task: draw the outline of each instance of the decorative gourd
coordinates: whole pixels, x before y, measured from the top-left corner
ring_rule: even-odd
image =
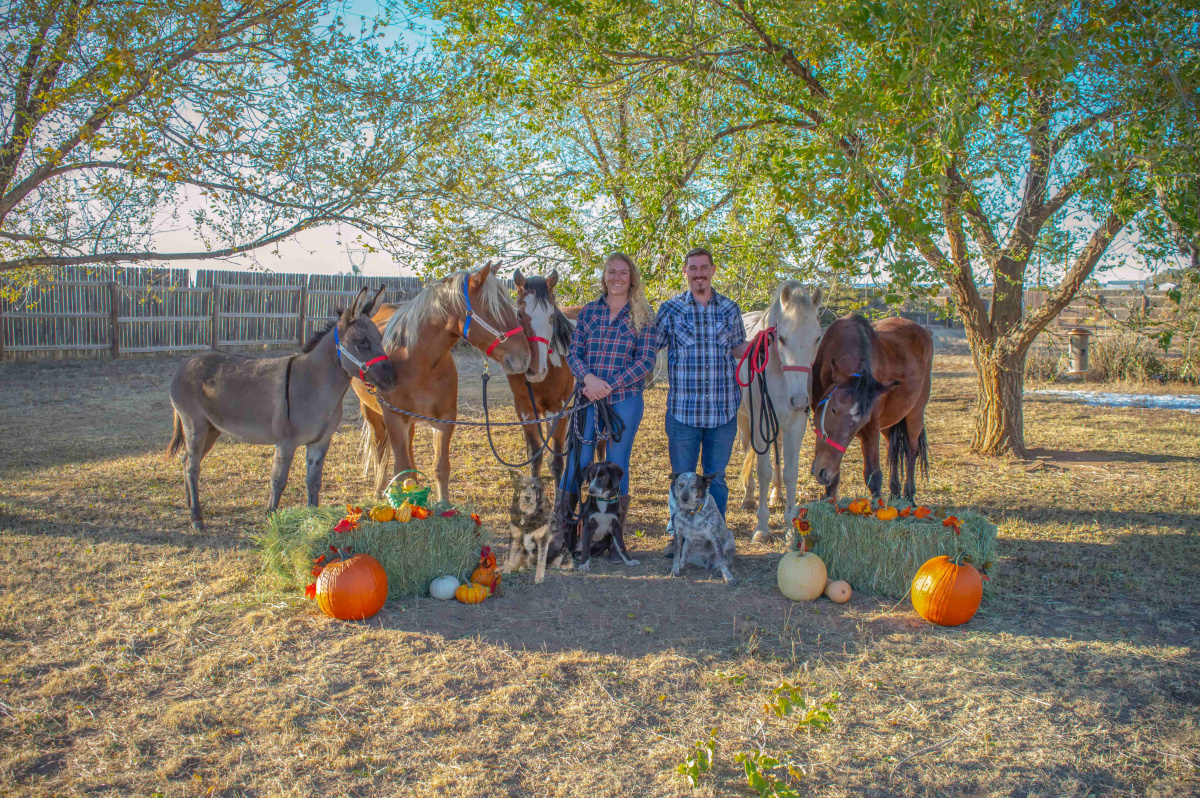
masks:
[[[842,604],[848,601],[852,594],[851,586],[845,580],[839,580],[835,581],[829,581],[824,590],[824,595],[836,604]]]
[[[455,591],[454,596],[458,601],[468,604],[477,604],[487,599],[490,594],[490,589],[483,585],[471,583],[459,586]]]
[[[413,478],[408,478],[403,481],[402,486],[403,490],[413,490],[417,488],[417,481]]]
[[[449,600],[454,598],[457,589],[460,585],[459,579],[451,575],[447,575],[434,579],[430,585],[429,591],[432,598],[440,600]]]
[[[894,507],[885,507],[877,510],[875,514],[878,519],[887,521],[896,519],[898,517],[899,513],[898,509]]]
[[[369,515],[372,521],[384,523],[392,521],[395,516],[395,508],[385,504],[381,504],[371,508]]]
[[[325,565],[316,583],[316,599],[321,610],[329,616],[344,620],[359,620],[371,617],[383,607],[388,595],[388,582],[386,573],[377,560],[366,554],[357,554]]]
[[[790,551],[781,558],[777,570],[777,583],[780,590],[785,596],[794,601],[812,601],[822,594],[826,583],[827,573],[825,564],[818,556],[810,552]]]
[[[410,521],[412,517],[412,505],[405,501],[395,510],[394,519],[395,520],[402,523],[406,523]]]
[[[471,582],[487,586],[491,589],[496,573],[496,569],[497,561],[495,556],[491,551],[490,547],[484,546],[481,552],[479,566],[473,572],[470,579]]]
[[[914,608],[919,615],[929,622],[944,626],[957,626],[969,621],[977,611],[982,597],[982,579],[979,573],[971,564],[963,562],[963,555],[959,554],[954,561],[945,555],[932,558],[922,565],[913,580],[911,595]]]

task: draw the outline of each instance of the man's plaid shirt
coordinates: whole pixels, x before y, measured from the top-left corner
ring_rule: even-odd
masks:
[[[669,393],[667,403],[668,412],[683,424],[696,427],[712,428],[724,425],[734,418],[740,405],[741,393],[735,379],[736,362],[729,350],[747,340],[740,310],[734,301],[715,292],[707,306],[701,305],[689,291],[666,300],[659,308],[657,315],[657,348],[668,347]]]
[[[610,310],[603,296],[580,309],[566,362],[580,385],[585,375],[591,373],[607,382],[614,389],[607,400],[612,405],[643,391],[645,377],[653,370],[657,353],[655,324],[649,321],[639,333],[634,333],[630,324],[628,304],[620,310],[615,319],[610,320]]]

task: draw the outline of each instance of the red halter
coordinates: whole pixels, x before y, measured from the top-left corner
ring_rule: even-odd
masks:
[[[758,332],[750,342],[750,345],[739,361],[735,373],[735,378],[739,386],[748,387],[756,374],[764,372],[770,360],[770,346],[774,341],[776,334],[776,327],[769,327]],[[799,372],[811,374],[811,368],[807,366],[788,366],[781,363],[781,367],[784,372]],[[748,364],[747,381],[743,382],[741,378],[741,369],[743,364]]]
[[[825,413],[828,407],[828,401],[833,392],[836,388],[836,385],[826,397],[819,402],[817,406],[825,405],[821,413],[819,426],[814,418],[814,433],[818,440],[823,440],[831,447],[843,454],[847,451],[847,447],[841,445],[836,442],[827,435],[824,430],[825,424]]]

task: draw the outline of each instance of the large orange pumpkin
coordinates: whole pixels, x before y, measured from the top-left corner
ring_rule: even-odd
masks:
[[[316,599],[322,611],[329,616],[344,620],[359,620],[373,616],[383,607],[388,595],[388,582],[386,573],[377,560],[366,554],[357,554],[329,564],[322,571],[316,583]]]
[[[930,622],[945,626],[957,626],[969,621],[977,611],[982,597],[982,579],[978,571],[969,563],[963,563],[961,553],[954,561],[945,555],[932,558],[922,565],[913,579],[911,594],[914,608],[921,617]]]

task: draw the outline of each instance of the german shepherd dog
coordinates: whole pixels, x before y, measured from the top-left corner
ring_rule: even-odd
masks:
[[[513,496],[510,508],[510,544],[508,557],[501,571],[506,574],[536,561],[535,584],[544,580],[547,562],[551,561],[566,570],[574,565],[569,548],[561,538],[551,533],[550,515],[551,507],[545,496],[542,480],[538,477],[530,477],[512,469]]]

